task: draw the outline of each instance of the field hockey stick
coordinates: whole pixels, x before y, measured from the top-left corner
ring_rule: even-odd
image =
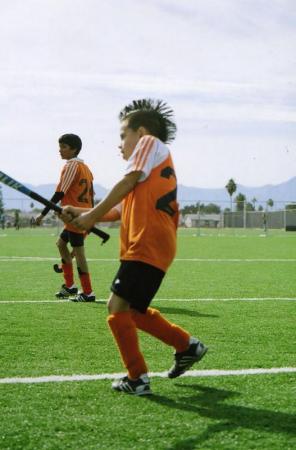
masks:
[[[48,207],[58,213],[62,213],[62,208],[52,202],[26,187],[22,183],[18,182],[0,170],[0,181],[4,184],[22,193],[31,198]],[[108,241],[110,235],[101,230],[97,228],[93,227],[89,231],[100,237],[102,240],[102,244]]]
[[[56,263],[53,265],[53,269],[55,273],[62,273],[63,271],[62,266]],[[70,254],[71,258],[73,259],[75,257],[75,253],[73,249]]]

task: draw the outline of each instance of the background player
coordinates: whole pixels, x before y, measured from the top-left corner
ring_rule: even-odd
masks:
[[[74,134],[64,134],[59,139],[59,151],[62,159],[67,161],[62,170],[60,180],[56,188],[56,191],[51,200],[55,203],[61,202],[62,205],[70,205],[77,206],[81,208],[89,208],[93,206],[93,177],[91,172],[87,165],[82,160],[77,157],[82,147],[82,143],[80,137]],[[95,295],[92,291],[90,276],[84,248],[84,239],[85,233],[71,224],[66,224],[57,242],[58,249],[61,257],[63,274],[65,282],[56,294],[56,298],[69,298],[74,301],[85,302],[95,301]],[[72,258],[74,252],[75,255],[78,273],[83,291],[79,293],[74,281]],[[36,224],[40,225],[43,219],[50,209],[46,207],[36,219]],[[71,255],[68,244],[69,242],[74,251]]]
[[[143,395],[151,393],[147,366],[139,346],[137,328],[146,332],[175,348],[175,361],[167,376],[177,378],[203,357],[207,349],[199,340],[191,336],[187,331],[165,319],[159,311],[149,307],[176,252],[176,231],[178,223],[178,206],[176,200],[177,182],[174,167],[169,149],[165,144],[175,137],[176,127],[172,119],[173,112],[164,102],[146,99],[132,102],[120,112],[121,130],[121,152],[127,163],[125,175],[99,204],[88,212],[70,207],[64,209],[63,217],[65,221],[74,219],[72,215],[82,214],[72,221],[77,226],[87,230],[98,221],[117,219],[121,216],[121,245],[120,258],[121,264],[112,284],[108,307],[109,312],[108,323],[115,340],[128,373],[123,379],[113,382],[112,386],[114,390],[136,395]]]

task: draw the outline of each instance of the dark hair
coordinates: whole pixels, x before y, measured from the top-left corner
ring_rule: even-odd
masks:
[[[75,153],[77,154],[79,153],[82,147],[82,143],[81,138],[77,135],[69,133],[70,134],[65,134],[60,137],[59,139],[59,143],[61,143],[69,145],[72,149],[76,149],[77,152]]]
[[[133,100],[132,103],[126,106],[120,111],[119,116],[120,121],[128,119],[128,127],[135,130],[142,126],[146,128],[152,135],[158,138],[165,143],[173,141],[175,137],[177,128],[173,118],[174,112],[163,100],[154,100],[149,98],[147,99]]]

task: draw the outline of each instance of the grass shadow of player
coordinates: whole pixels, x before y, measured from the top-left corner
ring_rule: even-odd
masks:
[[[218,433],[228,431],[235,430],[239,428],[250,429],[256,431],[276,433],[280,433],[292,436],[296,436],[296,429],[295,424],[296,416],[292,414],[226,403],[224,401],[241,394],[236,392],[197,385],[191,385],[177,384],[175,385],[186,390],[191,389],[196,392],[191,396],[181,397],[176,400],[160,395],[146,396],[149,400],[165,407],[193,413],[192,420],[202,417],[217,421],[215,424],[209,425],[203,433],[187,439],[180,440],[171,446],[166,450],[188,450],[192,449],[211,438]]]
[[[157,309],[162,313],[168,314],[187,315],[191,317],[206,317],[215,318],[219,317],[218,315],[201,313],[200,312],[185,308],[171,307],[165,307],[157,305],[156,305],[155,309]]]

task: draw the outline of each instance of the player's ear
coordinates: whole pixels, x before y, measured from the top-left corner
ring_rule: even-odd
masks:
[[[150,134],[149,132],[144,126],[140,126],[137,131],[139,135],[140,138],[144,136],[145,135]]]

